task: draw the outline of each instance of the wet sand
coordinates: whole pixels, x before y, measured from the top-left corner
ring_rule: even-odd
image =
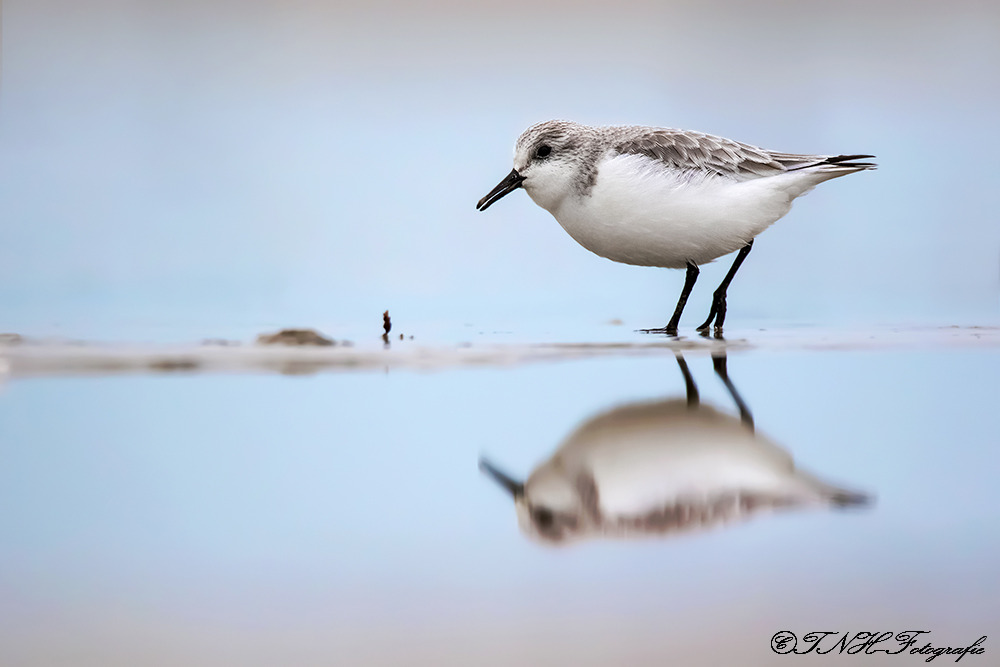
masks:
[[[723,337],[683,336],[676,338],[630,334],[617,341],[587,342],[567,338],[565,342],[523,343],[508,344],[478,339],[475,343],[462,341],[429,344],[406,339],[382,343],[379,339],[358,343],[343,341],[320,345],[263,345],[252,342],[213,340],[187,345],[130,344],[21,338],[0,339],[0,378],[12,379],[47,376],[201,373],[256,373],[303,374],[400,369],[434,371],[465,367],[497,367],[599,358],[668,356],[680,351],[691,355],[754,350],[769,351],[819,351],[989,349],[1000,348],[1000,327],[949,327],[842,329],[779,329],[755,331],[736,331]]]

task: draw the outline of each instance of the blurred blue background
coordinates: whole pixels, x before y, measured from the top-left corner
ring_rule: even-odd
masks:
[[[509,171],[513,142],[526,125],[556,116],[594,124],[651,124],[696,129],[779,150],[822,153],[875,153],[882,168],[819,187],[759,240],[731,292],[730,322],[836,324],[977,324],[997,322],[1000,297],[1000,223],[995,194],[1000,174],[1000,134],[994,129],[1000,100],[1000,9],[994,2],[615,2],[370,3],[9,0],[3,4],[2,87],[0,91],[0,329],[35,335],[159,339],[247,335],[269,325],[308,325],[331,331],[371,324],[376,333],[386,307],[413,332],[442,323],[514,328],[530,323],[593,324],[617,317],[632,327],[663,325],[683,281],[682,273],[617,265],[584,251],[521,192],[481,215],[473,204]],[[731,261],[726,258],[705,270],[692,298],[692,318],[701,321],[712,291]]]
[[[483,2],[341,3],[281,1],[3,1],[0,97],[0,332],[108,340],[196,341],[208,337],[243,338],[280,326],[309,326],[379,346],[383,310],[416,343],[395,343],[387,355],[484,333],[523,340],[641,338],[630,329],[666,323],[684,274],[615,264],[584,251],[521,192],[480,214],[473,205],[510,170],[513,141],[527,125],[556,116],[593,124],[649,124],[695,129],[787,152],[876,153],[881,169],[822,185],[759,239],[730,292],[728,321],[764,348],[730,356],[730,373],[765,432],[815,474],[877,495],[870,511],[791,513],[687,538],[545,550],[519,535],[511,502],[475,469],[483,452],[515,475],[525,475],[583,421],[615,406],[685,393],[673,354],[511,367],[487,366],[427,374],[392,370],[305,376],[188,374],[182,365],[159,376],[23,378],[12,373],[0,387],[0,663],[13,665],[608,664],[773,665],[768,639],[774,631],[927,629],[936,645],[971,644],[1000,619],[997,383],[1000,355],[974,331],[928,333],[919,349],[836,349],[836,335],[807,351],[781,348],[779,326],[858,327],[1000,324],[1000,132],[1000,6],[995,2]],[[729,258],[704,268],[682,325],[700,322]],[[689,359],[704,401],[735,412],[705,353]],[[45,352],[44,345],[0,348],[0,376],[11,368],[3,354]]]

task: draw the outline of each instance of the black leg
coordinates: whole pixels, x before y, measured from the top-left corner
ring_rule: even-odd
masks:
[[[754,430],[754,423],[752,414],[733,384],[728,375],[727,366],[727,357],[724,353],[713,355],[713,366],[715,371],[726,387],[738,408],[742,422],[752,431]]]
[[[700,396],[696,385],[684,358],[680,353],[676,353],[676,359],[684,378],[686,387],[687,402],[688,408],[698,406],[700,401]]]
[[[707,319],[702,325],[698,327],[699,331],[708,329],[715,319],[715,331],[721,334],[726,313],[726,295],[727,289],[744,260],[751,250],[753,243],[752,238],[739,252],[731,268],[717,290],[714,292],[710,314]]]
[[[686,272],[685,282],[673,315],[669,321],[667,326],[661,329],[645,329],[640,331],[646,333],[665,333],[669,335],[676,335],[680,318],[687,301],[699,274],[699,268],[694,264],[688,261]]]

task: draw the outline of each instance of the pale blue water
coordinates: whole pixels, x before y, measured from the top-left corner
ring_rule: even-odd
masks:
[[[670,656],[687,656],[687,664],[715,664],[738,657],[747,664],[771,665],[770,636],[779,630],[929,629],[938,643],[969,643],[995,629],[1000,616],[1000,531],[998,387],[1000,353],[982,350],[730,353],[728,372],[756,417],[757,425],[812,473],[876,495],[873,507],[854,511],[796,510],[698,534],[633,542],[591,542],[556,550],[531,543],[518,532],[511,501],[476,469],[484,452],[515,474],[525,475],[583,421],[612,406],[685,394],[673,355],[422,373],[401,371],[317,375],[310,377],[194,375],[12,380],[0,400],[0,655],[10,665],[153,664],[390,664],[504,664],[516,659],[603,664],[627,657],[639,664],[659,664]],[[704,402],[736,412],[705,354],[687,355]]]

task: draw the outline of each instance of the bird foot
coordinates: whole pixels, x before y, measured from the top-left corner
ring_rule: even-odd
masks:
[[[677,337],[678,333],[677,327],[672,327],[669,326],[665,327],[649,329],[641,329],[637,332],[648,334],[659,334]]]
[[[698,330],[700,335],[705,338],[714,338],[717,340],[725,340],[723,336],[723,331],[721,327],[715,327],[713,331],[710,331],[708,327]]]

